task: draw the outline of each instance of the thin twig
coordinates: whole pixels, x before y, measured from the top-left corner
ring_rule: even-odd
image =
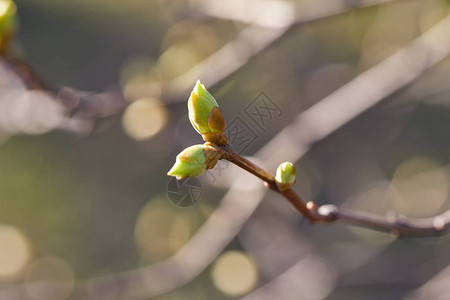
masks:
[[[73,115],[77,115],[83,118],[95,120],[115,115],[123,111],[126,107],[126,102],[122,94],[118,89],[114,90],[110,90],[100,93],[85,91],[67,87],[58,87],[48,82],[34,67],[24,60],[13,55],[1,57],[2,66],[9,69],[21,79],[25,87],[29,90],[37,89],[46,91],[54,95],[58,103],[62,104],[69,114]]]
[[[393,218],[385,218],[381,216],[339,208],[334,205],[325,205],[318,207],[311,201],[306,203],[292,188],[282,192],[277,187],[274,176],[264,170],[255,164],[236,153],[228,145],[220,147],[225,151],[223,158],[231,162],[264,181],[266,187],[280,194],[302,215],[312,223],[330,223],[338,221],[357,226],[379,231],[391,233],[394,237],[409,236],[428,236],[439,235],[447,231],[450,227],[450,210],[440,215],[431,218],[423,219],[408,219],[404,217],[397,216]]]
[[[271,189],[276,189],[276,185],[274,176],[269,173],[245,158],[236,153],[229,145],[226,145],[221,148],[224,150],[224,155],[223,159],[225,159],[231,162],[252,174],[264,181],[268,184]]]
[[[223,158],[231,162],[264,181],[266,187],[280,194],[302,215],[312,223],[321,222],[329,222],[334,219],[334,215],[321,215],[317,213],[315,205],[311,202],[305,203],[298,194],[296,194],[294,190],[290,189],[283,191],[279,190],[276,184],[275,177],[255,164],[239,155],[230,147],[227,145],[220,148],[224,150]]]
[[[318,213],[324,216],[333,216],[335,221],[340,221],[348,224],[379,231],[391,233],[394,237],[415,236],[434,236],[441,235],[448,232],[450,228],[450,210],[434,217],[421,219],[409,219],[402,216],[395,216],[390,218],[386,218],[381,216],[339,208],[333,205],[325,205],[318,208]]]

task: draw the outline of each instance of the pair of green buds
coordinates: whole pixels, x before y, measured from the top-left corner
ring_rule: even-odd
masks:
[[[225,122],[221,111],[214,97],[210,94],[203,84],[198,80],[188,100],[188,112],[190,122],[196,131],[201,134],[206,143],[202,145],[193,145],[183,150],[176,158],[176,162],[167,174],[170,176],[174,176],[179,180],[188,177],[193,177],[201,175],[207,170],[213,168],[224,153],[219,146],[226,146],[228,142],[224,133],[225,129]],[[295,169],[292,163],[286,162],[280,165],[277,170],[275,180],[280,191],[285,191],[291,188],[295,181]]]
[[[194,145],[185,149],[177,156],[175,164],[167,174],[175,177],[179,180],[186,177],[192,177],[201,175],[208,169],[213,168],[221,157],[220,151],[212,145],[227,145],[227,140],[224,134],[225,126],[225,122],[221,111],[215,99],[207,90],[203,84],[198,80],[188,100],[188,114],[190,122],[196,131],[201,134],[206,143],[202,145]]]

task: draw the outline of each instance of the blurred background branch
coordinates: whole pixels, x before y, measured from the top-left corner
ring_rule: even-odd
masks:
[[[351,3],[342,0],[330,1],[325,5],[315,3],[302,5],[297,11],[294,6],[288,2],[276,1],[271,2],[263,1],[243,2],[235,1],[235,5],[218,1],[201,1],[195,5],[203,13],[211,14],[215,17],[228,18],[249,23],[235,38],[213,54],[177,78],[167,81],[146,82],[134,85],[125,91],[126,96],[131,93],[135,97],[154,97],[161,98],[165,103],[184,102],[192,84],[197,78],[201,78],[209,86],[216,85],[241,68],[249,62],[251,58],[273,45],[301,25],[325,18],[347,13],[356,8],[363,8],[381,4],[392,0],[355,1]],[[118,89],[97,93],[89,92],[67,87],[60,88],[49,82],[38,71],[23,60],[16,58],[13,54],[9,54],[2,65],[16,74],[28,89],[40,89],[48,92],[47,96],[56,97],[56,102],[63,105],[57,109],[61,112],[57,118],[62,120],[58,128],[82,134],[89,134],[94,128],[96,119],[101,119],[121,113],[128,104]],[[19,132],[23,129],[16,129],[6,128],[5,133]],[[30,108],[29,113],[40,110]]]
[[[321,300],[329,294],[346,299],[366,293],[378,298],[396,299],[435,280],[434,276],[449,263],[446,237],[422,240],[407,239],[395,241],[385,235],[346,226],[309,226],[285,204],[264,189],[259,181],[233,167],[200,179],[203,189],[202,202],[188,209],[173,208],[164,195],[169,187],[165,174],[178,149],[194,141],[184,118],[187,93],[199,76],[223,104],[225,116],[239,116],[258,138],[243,154],[256,153],[249,159],[272,171],[283,160],[295,162],[300,176],[296,188],[303,197],[322,205],[329,203],[350,210],[381,214],[394,210],[409,217],[430,217],[448,209],[448,170],[440,168],[448,159],[446,128],[448,72],[448,4],[444,1],[394,1],[254,2],[260,16],[267,16],[266,7],[285,15],[264,20],[253,13],[235,14],[234,9],[249,9],[244,2],[224,8],[225,3],[170,1],[140,4],[101,4],[84,1],[63,4],[53,1],[37,4],[26,0],[17,2],[22,6],[24,34],[18,38],[32,50],[24,59],[56,86],[75,86],[79,88],[49,88],[50,93],[28,86],[5,62],[1,68],[0,119],[0,178],[1,222],[0,229],[1,255],[15,264],[0,263],[0,299],[109,299],[132,298],[232,299],[247,294],[250,299],[299,296]],[[263,90],[283,109],[283,118],[260,129],[246,113],[242,99],[251,99]],[[180,19],[176,8],[191,8],[194,19]],[[54,129],[90,135],[82,139]]]
[[[193,82],[200,77],[206,86],[211,87],[217,84],[247,64],[252,58],[280,41],[302,25],[319,20],[350,12],[354,9],[383,4],[393,0],[374,0],[366,1],[362,0],[352,1],[337,0],[320,3],[316,1],[301,5],[297,10],[291,3],[280,1],[235,1],[235,5],[218,1],[200,1],[198,5],[200,11],[217,17],[250,23],[249,25],[240,31],[236,37],[210,56],[187,71],[183,75],[167,81],[155,82],[152,87],[145,89],[152,91],[161,91],[161,97],[165,103],[180,102],[185,101],[185,95],[189,93]]]

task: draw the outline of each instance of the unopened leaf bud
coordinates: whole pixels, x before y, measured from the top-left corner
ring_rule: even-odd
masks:
[[[188,100],[188,105],[189,119],[195,130],[202,135],[205,141],[209,142],[213,142],[217,144],[226,144],[226,139],[224,135],[225,123],[222,113],[215,99],[207,90],[203,84],[198,80]]]
[[[214,167],[223,154],[223,150],[217,148],[207,143],[203,145],[194,145],[187,148],[177,155],[175,164],[169,171],[167,175],[171,176],[175,176],[178,180],[182,179],[186,177],[194,177],[203,174],[206,170]]]
[[[285,162],[281,164],[280,164],[278,168],[277,169],[275,179],[277,185],[280,191],[285,191],[291,188],[295,182],[295,178],[296,174],[295,168],[293,164],[289,162]]]

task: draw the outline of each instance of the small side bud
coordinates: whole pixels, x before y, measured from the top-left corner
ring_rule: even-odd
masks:
[[[275,179],[277,186],[281,192],[285,191],[291,188],[295,182],[295,178],[296,174],[295,168],[292,163],[288,162],[283,162],[285,163],[280,164],[278,168],[277,169]]]
[[[203,84],[198,80],[188,100],[188,105],[189,119],[195,130],[202,135],[205,141],[220,144],[226,144],[227,142],[224,135],[225,123],[222,113],[215,99],[207,90]]]
[[[223,154],[223,150],[217,148],[207,143],[203,145],[194,145],[184,149],[181,153],[177,155],[175,164],[169,171],[167,175],[171,176],[175,176],[178,180],[182,179],[186,177],[194,177],[203,174],[206,170],[214,167]]]

